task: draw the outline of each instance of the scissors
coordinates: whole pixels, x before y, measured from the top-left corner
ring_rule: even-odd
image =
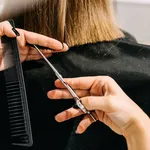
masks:
[[[82,103],[80,99],[70,86],[67,84],[62,76],[51,63],[43,54],[40,50],[36,45],[33,45],[33,46],[40,54],[50,67],[54,72],[57,77],[61,82],[67,89],[69,91],[76,103],[76,106],[85,114],[89,115],[92,119],[95,123],[96,121],[96,119],[90,111],[88,111]]]

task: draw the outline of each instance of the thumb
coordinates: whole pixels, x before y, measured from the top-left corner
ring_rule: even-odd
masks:
[[[13,28],[9,22],[7,21],[3,21],[5,22],[1,22],[0,25],[0,37],[4,36],[5,35],[9,37],[16,37],[16,35],[13,31],[12,28]]]
[[[108,110],[110,105],[109,104],[106,96],[89,96],[87,97],[81,98],[82,103],[86,108],[86,109],[90,111],[93,110],[100,110],[106,112],[110,111]]]

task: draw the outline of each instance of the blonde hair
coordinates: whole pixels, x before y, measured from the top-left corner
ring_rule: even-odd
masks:
[[[33,6],[32,11],[28,12],[26,12],[24,20],[24,27],[25,29],[40,33],[57,39],[68,44],[70,46],[81,45],[89,43],[93,43],[103,41],[110,41],[124,36],[122,32],[116,22],[114,15],[113,8],[113,4],[112,0],[45,0],[43,4],[40,3],[39,5]]]

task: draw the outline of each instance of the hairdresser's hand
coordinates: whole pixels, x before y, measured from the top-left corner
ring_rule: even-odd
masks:
[[[101,76],[97,76],[99,77],[84,77],[80,78],[68,79],[65,80],[76,92],[79,97],[81,97],[81,100],[85,107],[89,110],[94,111],[94,113],[98,120],[102,122],[111,128],[112,130],[121,135],[127,135],[127,132],[131,132],[132,128],[135,130],[134,126],[142,124],[140,123],[145,121],[146,120],[150,121],[149,120],[148,116],[127,96],[113,79],[109,77]],[[56,80],[55,84],[58,89],[54,90],[48,92],[48,97],[51,99],[67,99],[72,97],[59,80]],[[78,116],[82,114],[80,110],[72,108],[69,109],[57,115],[55,118],[58,122],[62,122],[67,120]],[[93,121],[89,116],[85,116],[81,122],[80,122],[78,127],[77,130],[78,133],[83,133],[93,122]]]
[[[20,36],[17,36],[18,45],[20,52],[20,56],[21,62],[25,61],[26,60],[36,60],[41,59],[41,55],[32,47],[28,46],[27,43],[31,44],[35,44],[41,46],[46,47],[49,49],[47,50],[41,50],[46,57],[48,57],[52,55],[52,53],[59,52],[63,52],[68,50],[68,48],[66,44],[61,45],[63,44],[62,43],[54,39],[47,37],[46,36],[35,33],[20,29],[15,29],[19,32]],[[9,37],[16,37],[16,34],[13,32],[12,27],[8,21],[5,21],[0,23],[0,37],[1,37],[5,35]],[[0,45],[0,50],[2,55],[2,45]],[[1,71],[3,69],[1,68],[0,68]],[[54,50],[51,50],[52,49]]]

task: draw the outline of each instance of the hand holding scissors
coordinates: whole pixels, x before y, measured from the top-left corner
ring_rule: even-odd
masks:
[[[72,96],[76,103],[76,105],[84,114],[88,114],[92,119],[95,123],[96,122],[96,118],[92,115],[92,113],[85,108],[80,99],[70,86],[66,83],[61,74],[59,74],[59,73],[56,69],[50,62],[43,54],[36,45],[33,45],[35,48],[40,54],[50,67],[54,72],[57,77],[61,82],[67,89]]]
[[[150,122],[149,118],[137,104],[129,98],[119,86],[112,78],[105,76],[97,76],[93,77],[84,77],[65,79],[65,82],[71,86],[72,88],[77,94],[79,96],[82,103],[85,107],[87,110],[92,111],[97,120],[104,123],[105,124],[115,132],[120,135],[127,137],[130,135],[133,136],[133,131],[137,136],[137,129],[139,132],[140,130],[139,135],[143,135],[143,128],[147,133],[149,128]],[[57,89],[49,91],[47,96],[51,99],[70,99],[71,97],[70,93],[66,90],[64,86],[61,82],[60,80],[56,80],[54,85],[58,88]],[[73,108],[70,108],[56,115],[55,119],[59,122],[62,122],[68,120],[72,118],[77,117],[83,114],[81,111]],[[86,115],[80,122],[77,128],[77,133],[81,134],[82,133],[93,123],[93,120]]]

